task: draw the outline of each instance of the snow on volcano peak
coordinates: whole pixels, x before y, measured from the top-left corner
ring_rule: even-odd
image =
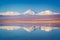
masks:
[[[36,13],[30,9],[26,11],[25,10],[24,15],[34,15]]]
[[[48,10],[42,11],[38,13],[37,13],[34,11],[30,9],[26,11],[21,13],[17,12],[10,12],[12,11],[4,12],[0,12],[0,15],[5,15],[9,16],[18,15],[51,15],[56,14],[60,14],[60,13],[58,13]]]
[[[49,10],[47,10],[45,11],[39,12],[38,15],[50,15],[55,13]]]
[[[13,15],[20,15],[20,13],[18,12],[3,12],[2,15],[12,16]]]

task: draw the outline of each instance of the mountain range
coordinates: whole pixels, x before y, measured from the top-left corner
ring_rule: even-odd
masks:
[[[12,11],[4,12],[0,12],[0,15],[49,15],[58,14],[60,14],[49,10],[42,11],[37,13],[31,9],[28,10],[24,12],[19,13],[21,12],[10,12]]]

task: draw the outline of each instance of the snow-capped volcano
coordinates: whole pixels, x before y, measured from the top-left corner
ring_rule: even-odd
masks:
[[[20,13],[18,12],[2,12],[2,15],[8,15],[6,16],[16,15],[20,15]]]
[[[26,11],[21,13],[19,12],[10,12],[12,11],[4,12],[0,12],[0,15],[6,15],[10,16],[15,15],[51,15],[60,14],[49,10],[42,11],[38,13],[37,13],[34,11],[30,9]]]
[[[24,15],[35,15],[35,12],[32,10],[30,9],[26,11],[25,10]]]
[[[38,15],[50,15],[55,13],[49,10],[47,10],[45,11],[39,12]]]

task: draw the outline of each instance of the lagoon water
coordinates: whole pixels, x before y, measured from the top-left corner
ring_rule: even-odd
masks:
[[[26,30],[22,29],[15,30],[11,30],[1,29],[0,27],[0,40],[60,40],[60,28],[52,30],[48,32],[44,31],[45,30],[36,29],[31,32],[27,32]],[[37,24],[36,25],[40,25],[45,26],[43,25],[47,26],[51,25],[49,26],[53,26],[58,27],[56,26],[60,27],[60,24],[59,23],[55,23],[55,24],[50,23],[49,25],[47,24],[48,25],[44,24]],[[0,26],[8,26],[8,22],[7,24],[3,22],[3,24],[1,21]],[[0,19],[4,19],[4,17],[5,16],[0,16]],[[15,18],[19,19],[20,17],[17,18],[18,17],[13,17],[14,18],[11,17],[10,18],[13,18],[12,19]],[[59,16],[55,16],[57,17],[58,20],[59,18]],[[52,16],[52,18],[56,19],[56,18]],[[13,24],[9,24],[9,26],[13,25]],[[20,25],[20,24],[16,24],[17,25],[21,26]],[[7,21],[8,18],[5,18]],[[23,19],[21,18],[23,20],[24,20],[24,16]],[[32,24],[29,24],[30,25],[32,26]],[[38,20],[40,18],[39,16]],[[44,17],[43,16],[43,18],[44,18]],[[47,18],[48,18],[48,17],[47,16]],[[34,25],[36,24],[33,24]],[[14,24],[14,25],[15,25],[15,24]]]
[[[14,30],[10,30],[0,29],[0,40],[60,40],[60,29],[56,29],[48,32],[41,30],[37,29],[31,32],[28,32],[22,29]]]

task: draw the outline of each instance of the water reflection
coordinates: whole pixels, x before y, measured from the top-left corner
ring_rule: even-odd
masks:
[[[21,30],[21,29],[25,30],[29,32],[31,32],[38,29],[40,30],[44,30],[44,31],[48,32],[52,30],[59,29],[59,27],[54,27],[42,26],[33,26],[29,27],[25,26],[0,26],[0,29],[12,30]]]
[[[60,28],[58,27],[53,27],[41,26],[30,26],[32,27],[28,26],[30,27],[26,26],[0,26],[0,40],[59,40],[60,38],[60,34],[59,36],[60,32]]]
[[[41,26],[40,29],[45,31],[48,32],[55,29],[60,29],[57,27],[49,27]]]

